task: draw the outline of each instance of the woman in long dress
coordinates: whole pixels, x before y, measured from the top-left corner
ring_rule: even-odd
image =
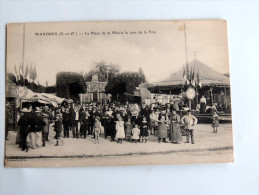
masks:
[[[167,126],[168,128],[167,123],[168,119],[166,113],[163,111],[160,115],[158,119],[159,119],[158,129],[157,131],[158,141],[160,144],[161,140],[166,143],[166,138],[168,137]]]
[[[170,126],[169,135],[169,139],[172,143],[179,144],[181,141],[182,143],[182,134],[180,128],[180,116],[175,112],[177,111],[173,110],[171,115],[170,118]]]
[[[132,117],[128,116],[128,119],[125,123],[125,135],[126,139],[130,141],[132,133],[132,129],[131,118]]]

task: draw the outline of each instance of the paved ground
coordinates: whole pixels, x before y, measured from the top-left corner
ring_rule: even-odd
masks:
[[[176,164],[185,164],[190,163],[194,164],[203,163],[225,163],[233,161],[232,150],[223,150],[221,151],[215,151],[193,152],[181,152],[165,154],[157,154],[149,155],[151,154],[143,155],[121,156],[116,156],[88,158],[74,158],[56,159],[52,158],[50,159],[42,158],[22,160],[8,160],[8,166],[13,167],[58,167],[63,166],[61,167],[78,166],[111,166],[122,165],[126,166],[133,165],[143,165]]]
[[[6,143],[6,158],[38,158],[42,157],[49,158],[83,157],[104,156],[117,156],[143,154],[153,154],[177,152],[189,152],[208,151],[210,150],[215,151],[227,149],[232,149],[232,127],[231,123],[221,124],[218,129],[218,134],[212,133],[212,128],[210,124],[197,124],[195,132],[195,144],[190,144],[184,143],[180,144],[164,143],[157,143],[157,137],[153,136],[149,137],[148,143],[136,143],[125,142],[122,144],[118,144],[115,142],[110,142],[110,138],[106,139],[102,137],[100,140],[101,144],[94,144],[94,140],[91,135],[84,139],[75,139],[71,137],[67,139],[62,139],[63,144],[60,146],[54,146],[55,142],[54,133],[52,126],[50,132],[50,140],[45,147],[41,147],[34,149],[32,149],[28,152],[21,151],[15,143],[16,132],[9,132],[9,139]],[[186,137],[183,137],[184,142]],[[70,137],[72,134],[70,131]]]

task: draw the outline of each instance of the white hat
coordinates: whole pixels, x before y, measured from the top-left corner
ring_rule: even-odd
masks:
[[[30,112],[30,110],[26,108],[24,108],[20,111],[23,112]]]
[[[41,112],[41,109],[38,107],[37,106],[35,112]]]

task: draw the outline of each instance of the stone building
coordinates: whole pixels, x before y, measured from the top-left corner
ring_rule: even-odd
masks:
[[[90,71],[89,72],[84,78],[87,86],[87,92],[84,94],[79,94],[80,99],[80,103],[97,102],[103,102],[101,103],[107,102],[107,96],[105,93],[105,88],[108,82],[104,75],[97,69],[94,69]]]

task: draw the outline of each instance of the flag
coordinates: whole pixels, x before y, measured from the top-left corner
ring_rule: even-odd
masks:
[[[200,79],[199,69],[198,68],[197,77],[197,84],[198,84],[201,89],[202,87],[202,85]]]
[[[186,64],[186,75],[190,74],[189,73],[189,68],[187,62]]]
[[[199,87],[202,88],[202,85],[200,81],[199,83]]]
[[[195,68],[194,66],[192,76],[192,80],[196,79],[195,78]]]
[[[183,66],[183,84],[186,85],[186,82],[187,80],[185,68]]]
[[[195,88],[195,82],[196,81],[192,80],[192,84]]]
[[[19,71],[19,75],[18,73],[19,77],[19,80],[21,80],[22,76],[22,64],[20,62]]]
[[[15,70],[15,74],[16,82],[18,82],[18,74],[16,65],[14,66]]]

